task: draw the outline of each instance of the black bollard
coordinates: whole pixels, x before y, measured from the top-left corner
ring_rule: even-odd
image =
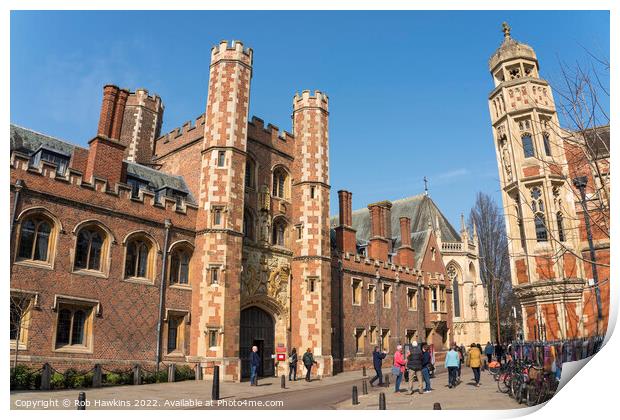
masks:
[[[133,368],[133,384],[136,385],[141,385],[142,382],[141,367],[139,364],[135,364]]]
[[[201,363],[196,363],[195,368],[195,380],[202,380],[202,368],[200,364]]]
[[[384,383],[385,381],[385,386],[388,387],[389,387],[390,383],[390,374],[386,374],[385,376]]]
[[[86,396],[85,392],[79,392],[77,410],[85,410],[86,408]]]
[[[366,368],[367,367],[363,366],[362,373],[363,373],[363,377],[366,377],[367,375]]]
[[[175,382],[176,376],[176,365],[174,364],[170,364],[168,367],[168,382]]]
[[[440,403],[436,402],[435,402],[433,406],[433,410],[440,410],[442,409]]]
[[[281,388],[284,389],[286,388],[286,382],[285,375],[281,375]]]
[[[368,394],[368,385],[366,380],[364,380],[362,384],[363,385],[362,389],[363,387],[363,394],[366,395]]]
[[[220,399],[219,386],[219,367],[217,364],[213,369],[213,375],[212,396],[212,400],[218,400]]]
[[[357,386],[353,386],[352,391],[352,403],[353,405],[357,405],[359,404],[358,395],[358,391]]]
[[[379,396],[379,410],[386,410],[386,406],[385,393],[383,392],[381,392]]]

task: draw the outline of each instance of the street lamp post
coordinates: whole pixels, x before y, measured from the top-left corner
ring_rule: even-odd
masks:
[[[592,268],[592,272],[597,308],[597,314],[596,335],[599,336],[599,325],[603,317],[602,314],[602,308],[601,299],[598,281],[598,273],[597,269],[596,258],[590,224],[590,217],[587,209],[586,196],[585,190],[587,185],[588,180],[586,176],[581,176],[573,179],[573,184],[580,192],[581,198],[580,202],[583,209],[585,226],[586,230],[590,254],[590,264]]]

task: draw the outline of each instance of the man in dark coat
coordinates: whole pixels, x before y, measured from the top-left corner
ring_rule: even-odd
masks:
[[[407,368],[410,372],[409,377],[409,388],[410,394],[414,394],[414,377],[416,377],[418,382],[418,390],[421,395],[423,392],[422,361],[423,353],[415,340],[412,344],[412,349],[407,358]]]
[[[373,353],[373,366],[377,375],[371,379],[370,382],[371,387],[374,387],[373,383],[377,380],[379,381],[379,386],[383,386],[382,369],[382,360],[386,357],[387,353],[384,351],[380,351],[379,346],[375,346]]]
[[[252,349],[251,358],[250,363],[251,361],[250,368],[251,366],[250,385],[252,386],[257,386],[257,375],[258,369],[260,365],[260,357],[258,353],[258,349],[257,346],[253,346]]]
[[[302,359],[304,365],[307,370],[306,377],[306,381],[310,382],[311,380],[311,372],[312,366],[317,363],[316,362],[313,357],[313,355],[310,348],[308,348],[306,352],[303,356]]]

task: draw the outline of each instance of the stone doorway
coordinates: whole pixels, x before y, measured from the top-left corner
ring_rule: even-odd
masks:
[[[275,329],[274,320],[272,316],[261,308],[252,306],[241,311],[240,322],[240,344],[241,376],[248,379],[250,375],[250,359],[252,346],[256,345],[261,359],[261,365],[258,371],[259,376],[274,376],[274,361],[270,356],[275,353],[274,338],[275,340]]]

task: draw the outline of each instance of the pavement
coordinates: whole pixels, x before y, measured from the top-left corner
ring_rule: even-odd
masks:
[[[250,386],[248,381],[239,383],[225,382],[220,383],[220,400],[211,400],[212,382],[208,380],[153,384],[134,386],[110,386],[96,389],[45,391],[11,391],[11,409],[54,409],[75,410],[78,405],[78,395],[81,391],[86,393],[86,409],[120,409],[124,410],[139,409],[143,410],[152,409],[237,409],[304,410],[317,409],[378,410],[379,392],[385,392],[387,409],[432,409],[435,402],[439,402],[443,409],[506,409],[523,408],[507,395],[499,393],[495,382],[489,373],[482,372],[481,388],[468,383],[472,375],[470,369],[465,369],[464,381],[455,389],[447,389],[447,374],[444,369],[438,369],[432,382],[433,392],[421,395],[395,394],[392,376],[389,387],[368,387],[369,395],[363,395],[363,382],[371,377],[364,377],[361,371],[345,372],[332,377],[316,378],[309,383],[302,379],[294,382],[286,382],[286,388],[281,388],[280,377],[260,378],[258,386]],[[354,385],[358,387],[359,405],[352,406],[352,389]],[[389,373],[389,369],[384,369],[384,376]],[[402,384],[401,389],[408,389],[406,384]]]
[[[414,387],[416,391],[412,396],[409,392],[408,383],[402,383],[401,388],[401,393],[395,393],[393,383],[388,388],[368,387],[368,395],[358,395],[359,405],[353,405],[351,398],[336,405],[335,409],[360,410],[377,410],[379,406],[379,393],[384,392],[387,410],[432,410],[435,403],[439,403],[442,410],[500,410],[525,408],[525,405],[520,405],[506,394],[499,393],[494,377],[488,372],[481,372],[480,387],[476,387],[471,369],[463,368],[461,382],[457,387],[451,389],[447,387],[448,379],[448,372],[438,372],[435,378],[431,380],[432,392],[424,394],[417,393],[417,381]]]

